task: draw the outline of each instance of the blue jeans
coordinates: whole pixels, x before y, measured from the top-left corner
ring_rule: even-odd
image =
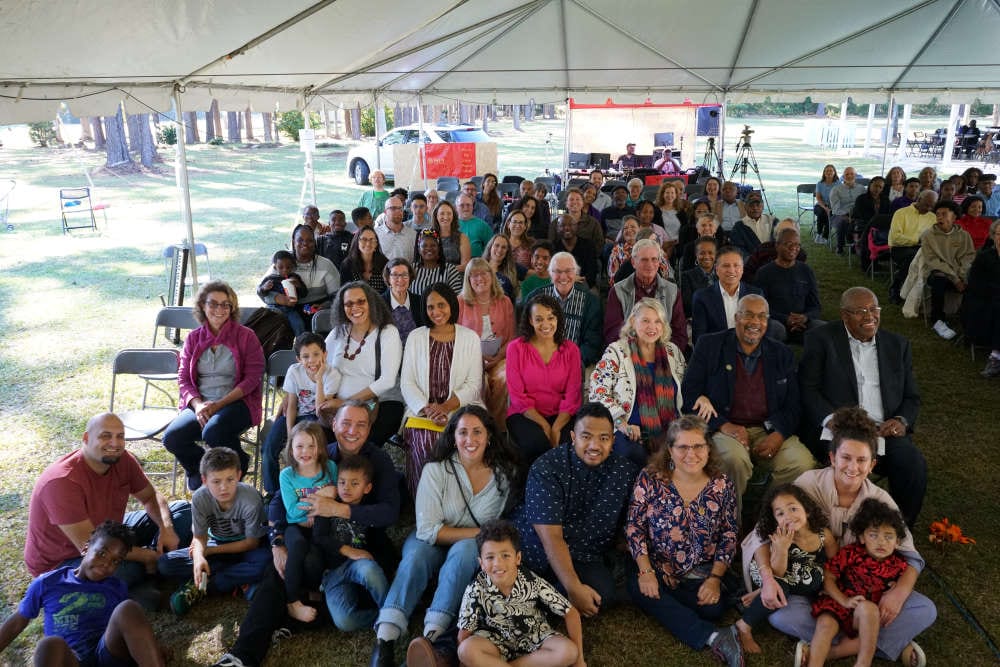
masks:
[[[416,538],[415,533],[411,533],[403,546],[402,560],[375,624],[390,623],[404,632],[408,626],[408,621],[432,577],[438,573],[438,584],[425,617],[425,624],[434,624],[444,628],[449,627],[457,615],[463,594],[478,566],[477,560],[478,552],[473,538],[462,540],[448,547],[428,544]]]
[[[646,613],[651,616],[683,643],[696,650],[704,649],[711,634],[717,630],[713,622],[718,620],[727,608],[722,601],[713,605],[698,605],[697,600],[697,592],[704,579],[681,579],[676,589],[671,589],[660,580],[659,585],[659,600],[643,595],[638,586],[638,572],[633,562],[626,569],[626,587],[635,604]]]
[[[229,592],[240,585],[256,583],[260,580],[267,565],[271,560],[271,550],[265,546],[261,546],[242,553],[212,555],[207,558],[210,570],[209,581],[209,589],[214,591]],[[168,578],[184,580],[191,579],[193,575],[193,561],[186,547],[163,554],[158,560],[158,567],[160,574]],[[207,544],[214,547],[218,544],[215,540],[209,539]]]
[[[194,491],[202,485],[199,468],[201,459],[205,451],[196,441],[204,441],[207,447],[223,446],[234,450],[239,455],[242,471],[246,472],[249,466],[249,457],[242,449],[240,443],[240,435],[251,426],[251,418],[249,408],[243,400],[239,400],[224,407],[211,417],[202,429],[193,410],[189,408],[183,409],[164,432],[163,441],[165,448],[175,456],[184,469],[190,490]]]
[[[268,305],[266,308],[279,312],[285,316],[293,332],[296,337],[302,333],[311,329],[306,326],[301,312],[297,306]]]
[[[368,559],[354,560],[348,559],[338,567],[325,571],[322,584],[328,610],[336,627],[343,632],[352,632],[362,628],[370,628],[387,596],[389,584],[382,569],[376,561]]]
[[[159,533],[159,527],[147,514],[143,509],[126,513],[121,521],[134,532],[136,546],[155,548]],[[185,551],[192,538],[191,504],[186,501],[172,501],[169,505],[173,527],[179,539],[178,548]],[[131,587],[148,579],[151,575],[147,574],[143,564],[135,561],[123,561],[116,570],[115,576]],[[60,566],[70,566],[77,567],[82,561],[82,556],[62,562]]]

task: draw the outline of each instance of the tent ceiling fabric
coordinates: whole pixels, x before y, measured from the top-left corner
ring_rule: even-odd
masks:
[[[1000,0],[837,0],[702,0],[697,3],[657,0],[428,0],[405,4],[396,0],[286,0],[278,4],[254,0],[113,0],[61,3],[57,13],[43,0],[0,0],[0,123],[52,117],[59,101],[66,100],[76,115],[108,114],[127,91],[133,104],[167,110],[174,81],[184,82],[185,109],[203,109],[216,97],[224,109],[295,107],[320,102],[370,105],[375,98],[396,101],[499,103],[560,103],[570,96],[581,102],[680,102],[759,101],[844,100],[884,102],[894,92],[898,101],[1000,102],[1000,65],[982,61],[1000,30]]]

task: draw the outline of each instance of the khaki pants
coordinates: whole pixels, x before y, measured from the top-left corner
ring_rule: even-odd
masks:
[[[733,482],[736,489],[737,499],[737,516],[742,517],[742,499],[747,487],[748,482],[757,467],[761,467],[772,474],[771,485],[793,482],[803,472],[815,468],[815,462],[811,453],[794,435],[787,438],[773,458],[762,458],[753,453],[753,448],[769,434],[762,427],[747,427],[749,449],[744,447],[738,440],[717,431],[712,437],[713,453],[718,466]]]

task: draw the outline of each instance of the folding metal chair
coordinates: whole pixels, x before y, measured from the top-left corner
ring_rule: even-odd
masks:
[[[59,196],[62,230],[65,235],[72,229],[90,229],[97,232],[96,220],[89,187],[85,187],[79,188],[64,188],[59,190]],[[86,219],[82,220],[77,217],[71,221],[68,217],[78,216],[80,214],[90,219],[88,223]]]
[[[438,177],[436,184],[436,189],[440,191],[453,192],[458,192],[460,189],[460,179],[456,177]]]
[[[258,432],[258,442],[263,443],[274,424],[273,417],[276,410],[284,378],[290,366],[296,362],[296,356],[293,350],[279,350],[272,353],[266,363],[263,388],[264,400],[263,413],[264,417]],[[254,466],[255,474],[259,469],[259,447]],[[259,482],[259,473],[257,477]]]
[[[816,225],[815,204],[815,197],[816,183],[798,184],[796,188],[797,210],[797,219],[801,230],[802,226],[801,220],[802,216],[808,212],[812,214],[812,220],[811,227],[814,231]],[[803,203],[802,196],[807,194],[807,200]]]
[[[322,309],[313,314],[311,322],[311,330],[316,333],[325,337],[333,329],[332,314],[332,309]]]

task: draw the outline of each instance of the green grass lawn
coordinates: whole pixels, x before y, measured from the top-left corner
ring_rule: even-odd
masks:
[[[11,198],[11,233],[0,232],[0,434],[0,609],[5,615],[15,608],[30,580],[21,558],[30,492],[35,479],[49,462],[75,446],[87,417],[108,407],[111,359],[118,348],[149,346],[153,321],[167,287],[162,248],[185,237],[178,210],[170,148],[160,152],[167,161],[152,173],[117,175],[99,171],[93,175],[99,199],[110,204],[107,225],[99,215],[99,232],[60,233],[57,188],[86,185],[84,170],[103,165],[104,155],[80,150],[12,148],[8,147],[0,150],[0,178],[13,177],[19,182]],[[930,487],[916,538],[930,566],[994,637],[1000,636],[1000,605],[994,604],[993,592],[1000,589],[1000,529],[994,493],[1000,486],[995,441],[997,385],[978,376],[983,356],[972,362],[968,349],[940,341],[921,321],[903,320],[897,307],[885,307],[882,326],[910,337],[923,403],[915,437],[930,463]],[[231,282],[245,305],[257,305],[254,288],[273,251],[285,246],[295,223],[302,180],[302,156],[295,146],[248,148],[201,146],[188,148],[195,236],[208,245],[212,275]],[[795,215],[795,184],[816,182],[824,164],[855,165],[864,176],[881,170],[881,150],[868,156],[822,151],[800,142],[801,119],[753,119],[754,146],[769,201],[776,215]],[[590,666],[711,665],[710,656],[690,652],[630,606],[584,624]],[[161,636],[175,649],[174,665],[211,664],[232,641],[246,602],[222,599],[205,602],[180,621],[163,612],[154,617]],[[925,573],[917,586],[938,603],[939,621],[919,639],[932,664],[994,665],[997,659],[950,602],[946,591]],[[563,122],[539,120],[517,134],[506,121],[490,125],[497,134],[503,172],[535,177],[561,160]],[[283,642],[267,664],[327,664],[346,666],[367,664],[373,633],[348,636],[327,629]],[[324,217],[333,208],[352,209],[362,191],[343,174],[348,144],[330,143],[315,155],[318,202]],[[883,299],[887,293],[881,278],[874,283],[824,248],[805,242],[810,262],[820,278],[826,318],[835,319],[837,295],[849,285],[870,284]],[[927,524],[943,515],[958,523],[979,543],[938,552],[927,543]],[[766,654],[748,659],[750,665],[788,664],[794,644],[790,639],[764,629],[758,635]],[[0,659],[0,665],[24,665],[41,630],[37,622]],[[943,119],[915,119],[910,129],[933,129],[944,124]],[[743,121],[730,121],[726,147],[731,152]],[[153,446],[139,447],[141,457],[167,461]],[[547,159],[543,142],[550,131],[554,142]],[[915,162],[906,162],[907,173],[916,173]],[[167,493],[169,480],[154,480]]]

